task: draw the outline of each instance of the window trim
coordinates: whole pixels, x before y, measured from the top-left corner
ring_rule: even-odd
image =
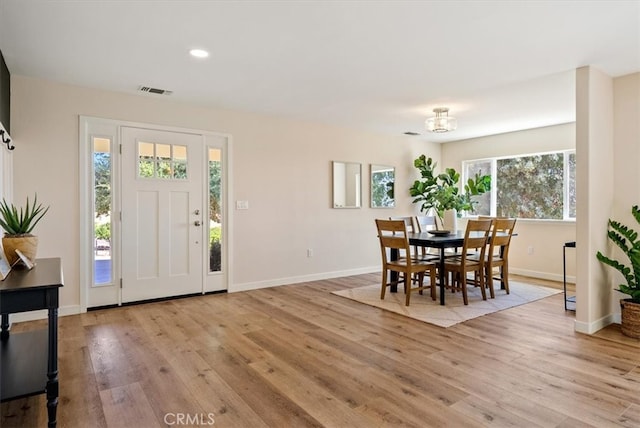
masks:
[[[467,175],[467,164],[483,162],[491,162],[491,183],[492,183],[490,195],[490,216],[496,216],[497,212],[497,160],[510,159],[533,156],[541,156],[553,154],[563,154],[563,219],[558,219],[521,218],[521,220],[547,222],[575,222],[577,218],[569,216],[569,181],[570,177],[569,170],[569,155],[573,154],[575,157],[576,149],[563,149],[550,151],[512,155],[490,157],[464,160],[462,162],[462,183],[466,183],[469,178]],[[469,214],[465,213],[464,218],[475,218],[476,214]]]

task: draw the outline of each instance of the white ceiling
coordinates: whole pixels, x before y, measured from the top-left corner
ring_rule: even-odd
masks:
[[[422,140],[442,142],[575,121],[575,68],[590,65],[614,77],[640,71],[640,1],[371,1],[62,1],[0,0],[0,46],[11,73],[133,94],[142,85],[171,90],[172,96],[139,94],[200,105],[265,113],[397,135],[410,131],[419,132]],[[423,123],[435,107],[450,107],[450,114],[458,119],[458,130],[445,134],[426,134]],[[188,50],[196,46],[210,51],[209,59],[190,58]]]

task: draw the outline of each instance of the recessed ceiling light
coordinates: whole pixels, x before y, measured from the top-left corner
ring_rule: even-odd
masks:
[[[209,56],[209,54],[207,51],[200,49],[191,49],[189,53],[193,56],[197,58],[205,58]]]

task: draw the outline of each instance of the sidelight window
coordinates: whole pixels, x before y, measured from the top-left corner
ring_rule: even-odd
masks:
[[[111,259],[111,244],[112,240],[111,231],[112,196],[112,143],[111,139],[100,137],[92,137],[93,149],[94,197],[94,286],[111,285],[113,281],[113,267]]]
[[[215,148],[209,148],[208,154],[209,193],[209,272],[216,272],[221,271],[223,238],[222,233],[222,214],[223,210],[222,203],[222,150]]]

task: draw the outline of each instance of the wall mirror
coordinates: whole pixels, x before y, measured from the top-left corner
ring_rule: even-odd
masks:
[[[394,189],[395,179],[395,169],[393,166],[372,164],[370,174],[371,198],[371,208],[391,208],[395,207]]]
[[[333,208],[361,208],[361,163],[341,162],[333,161]]]

